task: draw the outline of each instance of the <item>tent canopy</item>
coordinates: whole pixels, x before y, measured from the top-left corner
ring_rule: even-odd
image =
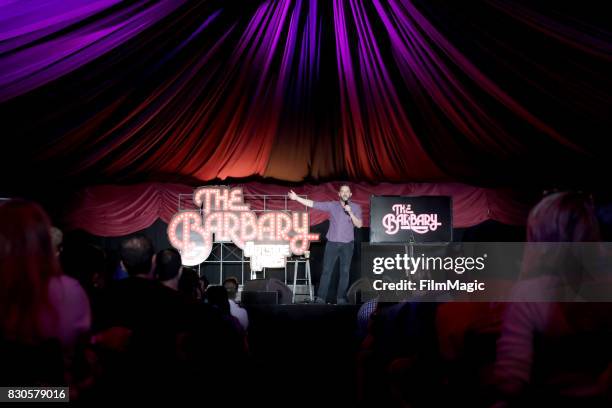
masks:
[[[266,178],[287,182],[346,180],[374,182],[459,181],[477,185],[503,185],[584,182],[605,166],[612,118],[612,34],[604,2],[586,1],[563,4],[553,1],[486,0],[463,2],[416,0],[139,1],[97,0],[68,0],[60,2],[5,2],[0,4],[0,118],[5,128],[0,158],[3,174],[20,183],[83,185],[148,181],[170,181],[194,185],[216,180],[260,180]]]

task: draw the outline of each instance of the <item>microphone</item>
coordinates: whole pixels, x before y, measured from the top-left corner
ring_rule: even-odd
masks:
[[[348,205],[349,200],[347,199],[342,199],[343,204],[343,208],[346,214],[348,215],[348,211],[344,208],[347,204]]]

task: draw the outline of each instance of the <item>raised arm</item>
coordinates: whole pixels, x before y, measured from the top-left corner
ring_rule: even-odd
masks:
[[[292,190],[288,193],[288,196],[291,200],[296,201],[308,207],[313,207],[315,203],[311,200],[303,198],[299,196]]]

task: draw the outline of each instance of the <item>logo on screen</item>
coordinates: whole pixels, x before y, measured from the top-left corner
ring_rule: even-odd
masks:
[[[419,234],[424,234],[430,231],[435,231],[438,227],[442,226],[442,223],[438,221],[438,214],[434,213],[429,213],[416,214],[411,208],[411,204],[394,204],[392,207],[392,212],[383,216],[382,223],[386,234],[392,235],[396,234],[399,230],[411,230]]]

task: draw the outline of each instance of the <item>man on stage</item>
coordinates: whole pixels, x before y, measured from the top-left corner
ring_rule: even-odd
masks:
[[[333,270],[337,259],[340,261],[339,270],[340,275],[337,296],[337,304],[347,304],[346,293],[349,284],[350,268],[354,244],[354,227],[361,228],[363,224],[361,206],[349,201],[352,195],[349,185],[342,185],[338,191],[339,200],[335,201],[317,202],[300,197],[291,190],[287,196],[291,199],[309,207],[328,212],[330,216],[330,225],[326,236],[327,242],[325,249],[323,264],[323,271],[320,281],[317,296],[316,303],[326,303],[329,286]]]

